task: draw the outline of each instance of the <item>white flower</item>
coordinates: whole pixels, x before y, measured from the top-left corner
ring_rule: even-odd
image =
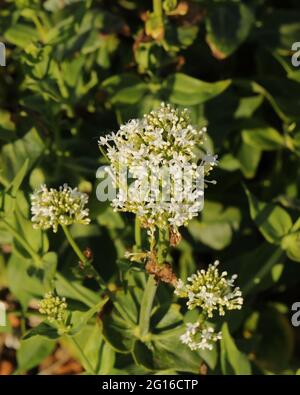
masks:
[[[90,223],[89,214],[89,210],[84,207],[88,201],[88,195],[79,191],[75,188],[73,189],[66,184],[60,186],[58,190],[52,188],[48,189],[45,184],[43,185],[31,195],[31,206],[32,220],[35,228],[48,229],[52,227],[54,232],[57,232],[58,225],[70,225],[75,223],[86,224]]]
[[[196,349],[206,350],[204,349],[212,350],[214,343],[222,338],[221,332],[215,333],[213,327],[207,325],[207,324],[198,322],[194,323],[186,323],[186,332],[180,336],[181,343],[185,344],[192,350],[198,350]]]
[[[171,225],[175,228],[184,225],[201,211],[203,206],[203,197],[204,179],[217,162],[215,157],[198,148],[204,143],[206,128],[198,129],[191,125],[190,115],[187,109],[182,110],[176,109],[167,104],[162,103],[160,108],[147,114],[141,119],[134,119],[121,126],[118,132],[99,138],[99,145],[104,146],[111,164],[112,180],[119,180],[115,184],[118,188],[118,194],[111,204],[116,210],[134,213],[141,217],[143,223],[152,224],[162,228]],[[128,170],[133,180],[127,192],[127,179],[120,177],[123,170]],[[194,185],[188,180],[199,180],[203,180],[203,188]],[[203,171],[199,173],[198,164],[202,167]],[[163,173],[167,168],[168,174]]]
[[[217,310],[221,316],[225,314],[225,310],[241,309],[243,302],[242,294],[239,287],[234,288],[234,282],[238,275],[233,275],[230,279],[226,278],[228,273],[225,271],[220,274],[217,267],[219,264],[218,260],[214,264],[210,264],[207,270],[201,270],[187,279],[187,283],[185,285],[182,280],[178,280],[175,289],[175,294],[181,297],[188,298],[187,305],[190,310],[191,310],[199,306],[208,317],[213,317],[213,310]]]

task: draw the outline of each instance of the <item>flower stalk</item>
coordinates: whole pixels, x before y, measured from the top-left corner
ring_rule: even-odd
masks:
[[[162,18],[163,15],[162,0],[153,0],[153,11],[156,16]]]
[[[159,265],[163,265],[167,260],[167,257],[169,249],[169,233],[168,229],[166,229],[160,228],[158,234],[157,253],[157,261]]]
[[[70,245],[84,267],[91,272],[93,276],[97,282],[101,290],[106,290],[106,285],[104,281],[97,271],[96,270],[89,259],[85,257],[85,256],[74,239],[70,232],[68,227],[62,224],[62,228],[67,239]]]
[[[136,214],[135,219],[135,226],[134,230],[135,238],[135,248],[134,248],[136,252],[141,251],[142,244],[141,237],[141,229],[140,220],[138,216]]]

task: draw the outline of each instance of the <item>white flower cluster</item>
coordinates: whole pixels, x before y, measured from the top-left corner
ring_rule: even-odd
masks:
[[[181,297],[188,298],[187,305],[190,310],[194,309],[196,307],[200,307],[205,314],[209,317],[213,317],[213,311],[217,310],[221,316],[225,314],[225,309],[230,310],[241,309],[243,302],[242,294],[239,287],[234,288],[234,282],[238,275],[234,275],[229,279],[227,279],[227,272],[225,271],[220,274],[217,267],[219,264],[218,260],[214,264],[210,264],[207,270],[201,270],[187,279],[187,283],[185,285],[180,278],[177,282],[175,290],[175,294]]]
[[[91,221],[88,217],[89,211],[85,206],[88,201],[88,195],[79,191],[76,187],[73,189],[66,184],[60,186],[58,190],[52,188],[48,189],[45,184],[43,185],[31,195],[31,204],[32,220],[35,228],[48,229],[52,227],[54,232],[57,232],[58,226],[61,225],[70,225],[76,223],[87,224]]]
[[[147,114],[141,119],[134,119],[121,126],[118,132],[100,138],[99,145],[104,146],[111,164],[109,171],[115,186],[119,189],[118,193],[112,204],[115,209],[121,211],[132,212],[141,217],[142,221],[150,227],[155,225],[161,228],[170,225],[176,227],[186,225],[189,220],[198,215],[203,206],[204,177],[208,174],[217,161],[215,156],[205,154],[200,148],[204,141],[206,128],[199,130],[192,126],[189,113],[187,109],[182,110],[176,109],[167,104],[162,103],[160,108]],[[124,180],[120,180],[121,169],[127,169],[133,181],[129,187],[129,195],[124,193]],[[188,180],[198,180],[202,180],[203,188],[192,185]],[[168,188],[167,199],[162,192],[162,188]],[[164,175],[166,169],[169,177],[168,181]]]
[[[213,327],[204,324],[199,322],[194,323],[186,323],[186,332],[180,336],[181,343],[185,344],[192,350],[198,350],[196,349],[206,350],[204,349],[213,350],[213,344],[222,338],[221,332],[215,333]]]
[[[61,298],[57,296],[54,296],[51,292],[47,292],[49,293],[45,294],[44,298],[39,304],[39,312],[42,314],[47,315],[47,319],[51,322],[64,322],[66,315],[67,304],[65,298]]]

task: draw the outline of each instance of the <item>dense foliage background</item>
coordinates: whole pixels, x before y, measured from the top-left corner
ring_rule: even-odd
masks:
[[[93,279],[85,278],[77,266],[77,260],[61,232],[44,234],[32,228],[29,209],[29,194],[42,183],[57,187],[65,182],[89,193],[92,224],[88,226],[72,226],[72,233],[82,248],[88,247],[93,251],[94,265],[109,284],[121,304],[135,317],[145,279],[143,270],[123,259],[125,250],[134,244],[133,217],[112,212],[108,204],[98,202],[95,195],[97,168],[104,162],[97,145],[98,137],[118,128],[120,123],[141,115],[165,101],[191,109],[194,124],[201,126],[208,123],[207,149],[219,155],[220,162],[212,177],[218,182],[207,189],[204,211],[183,232],[184,240],[171,254],[177,272],[181,279],[218,258],[229,273],[236,273],[245,298],[244,309],[231,314],[220,346],[211,352],[191,352],[167,331],[186,320],[184,306],[166,304],[172,297],[172,289],[166,285],[160,285],[157,309],[152,322],[155,340],[138,339],[133,327],[121,321],[109,303],[97,318],[85,319],[86,324],[76,337],[98,373],[190,372],[195,373],[287,373],[294,374],[299,367],[299,330],[290,324],[292,302],[299,300],[300,270],[299,166],[300,146],[300,70],[291,65],[291,45],[300,40],[300,6],[298,0],[272,0],[226,1],[208,0],[182,1],[166,0],[153,2],[132,0],[14,0],[0,1],[0,38],[7,46],[7,67],[0,67],[0,145],[0,297],[8,306],[8,325],[0,328],[0,369],[3,373],[65,372],[51,368],[55,362],[61,367],[71,356],[85,365],[68,340],[49,333],[24,340],[22,336],[41,321],[36,306],[54,276],[58,294],[67,297],[69,305],[80,317],[99,302],[99,292]],[[40,268],[24,247],[23,239],[46,264]]]

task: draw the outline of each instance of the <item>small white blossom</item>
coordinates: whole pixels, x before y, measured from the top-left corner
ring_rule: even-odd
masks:
[[[89,210],[85,207],[88,201],[88,195],[79,191],[76,187],[73,189],[66,184],[60,186],[58,190],[52,188],[48,189],[45,184],[43,185],[31,195],[31,206],[32,220],[35,228],[48,229],[52,227],[54,232],[57,232],[58,226],[61,225],[70,225],[75,223],[86,224],[90,223],[89,214]]]
[[[234,282],[238,275],[233,275],[230,279],[226,278],[228,273],[225,271],[220,274],[217,267],[219,264],[218,260],[214,264],[210,264],[207,270],[201,270],[187,279],[187,283],[185,285],[180,278],[177,282],[175,290],[175,294],[181,297],[188,298],[187,305],[189,310],[191,310],[199,306],[208,317],[213,317],[213,310],[217,310],[221,316],[225,314],[225,310],[241,309],[243,302],[242,294],[239,287],[234,287]]]
[[[222,338],[221,332],[215,333],[213,327],[203,323],[198,322],[194,323],[186,323],[186,332],[180,336],[181,343],[185,344],[192,350],[198,350],[196,349],[206,350],[204,349],[212,350],[214,343]]]

